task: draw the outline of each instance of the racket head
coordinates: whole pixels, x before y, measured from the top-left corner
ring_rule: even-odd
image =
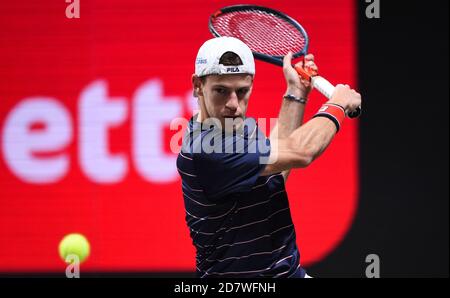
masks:
[[[215,37],[227,36],[238,38],[248,45],[256,59],[262,60],[267,62],[281,66],[283,65],[283,58],[290,50],[293,54],[293,58],[300,57],[306,55],[309,43],[309,39],[305,30],[296,20],[281,12],[265,7],[253,5],[235,5],[222,8],[211,15],[209,19],[209,29]]]

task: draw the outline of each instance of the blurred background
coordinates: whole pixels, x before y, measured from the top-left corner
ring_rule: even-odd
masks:
[[[53,0],[49,1],[1,1],[0,9],[0,276],[64,276],[66,265],[58,256],[58,243],[68,233],[82,233],[89,240],[92,252],[80,270],[90,276],[195,276],[195,251],[186,225],[180,180],[175,165],[176,153],[170,144],[180,133],[180,127],[170,125],[175,118],[189,119],[196,107],[190,80],[198,47],[211,36],[207,26],[209,16],[220,7],[243,3],[238,1],[146,0],[79,0],[79,17],[69,18],[65,11],[75,1]],[[358,120],[347,121],[327,151],[310,167],[292,172],[287,187],[302,263],[310,275],[320,277],[365,277],[367,255],[375,254],[380,258],[380,277],[449,277],[448,148],[448,1],[409,1],[402,4],[379,0],[379,18],[369,18],[370,3],[362,0],[247,1],[279,10],[300,21],[310,36],[310,52],[314,54],[321,73],[333,83],[349,83],[363,94],[363,116]],[[277,116],[285,86],[281,68],[257,61],[254,89],[248,115],[269,121]],[[308,120],[325,100],[319,93],[313,92],[304,118]]]

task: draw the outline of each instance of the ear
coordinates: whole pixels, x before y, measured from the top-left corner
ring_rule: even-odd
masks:
[[[203,95],[203,86],[202,82],[200,78],[194,74],[192,76],[192,83],[194,91],[194,97],[204,96]]]

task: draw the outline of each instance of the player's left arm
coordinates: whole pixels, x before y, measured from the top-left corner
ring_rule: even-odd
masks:
[[[303,119],[305,104],[292,100],[283,99],[279,114],[277,123],[271,132],[270,137],[271,140],[287,138],[296,129],[303,123]],[[312,88],[310,82],[305,80],[301,79],[291,64],[292,57],[292,53],[288,53],[284,58],[283,63],[283,70],[287,85],[287,89],[285,95],[290,94],[300,98],[307,99]],[[311,53],[305,56],[304,62],[300,61],[298,65],[309,69],[314,72],[319,71],[314,61],[314,57]],[[286,183],[290,170],[284,170],[282,174]]]

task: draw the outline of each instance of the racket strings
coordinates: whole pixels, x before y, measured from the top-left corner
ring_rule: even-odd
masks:
[[[249,46],[252,51],[275,56],[285,56],[289,50],[294,53],[301,52],[305,46],[305,37],[294,25],[276,15],[268,12],[256,10],[246,10],[244,11],[235,11],[222,14],[212,20],[212,24],[214,28],[220,36],[232,36],[240,39]]]

